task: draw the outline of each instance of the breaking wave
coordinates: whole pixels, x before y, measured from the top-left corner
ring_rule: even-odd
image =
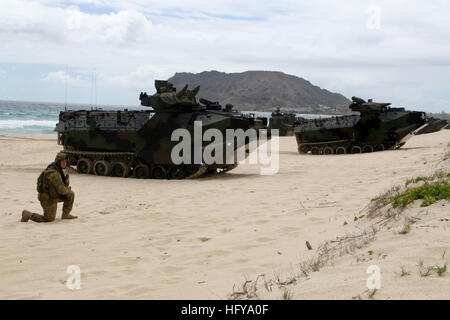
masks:
[[[0,118],[0,130],[3,129],[17,129],[38,128],[47,128],[54,129],[56,125],[57,121],[58,120],[5,120],[1,120]]]

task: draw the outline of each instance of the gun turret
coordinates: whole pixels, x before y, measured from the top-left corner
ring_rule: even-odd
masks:
[[[379,103],[373,102],[370,98],[367,103],[364,99],[363,99],[356,97],[352,97],[352,104],[349,105],[349,107],[352,111],[356,111],[364,113],[365,112],[381,112],[386,110],[387,106],[391,105],[391,103]]]
[[[220,102],[214,101],[215,102],[202,98],[199,99],[199,100],[201,104],[205,105],[207,109],[212,110],[221,110],[222,108],[222,106],[218,103]]]
[[[188,85],[185,86],[181,91],[177,93],[171,82],[160,80],[155,80],[155,87],[157,92],[153,95],[149,96],[146,92],[141,93],[139,98],[142,106],[146,106],[151,107],[155,109],[170,108],[175,107],[199,107],[195,97],[200,90],[200,86],[198,86],[192,90],[188,90]]]

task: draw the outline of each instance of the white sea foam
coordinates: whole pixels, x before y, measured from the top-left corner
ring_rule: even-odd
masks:
[[[0,129],[15,129],[31,127],[53,128],[56,126],[57,121],[53,120],[19,120],[16,119],[12,120],[0,120]]]

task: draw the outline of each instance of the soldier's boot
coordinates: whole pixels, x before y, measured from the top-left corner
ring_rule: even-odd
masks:
[[[71,215],[68,213],[63,213],[61,219],[75,219],[79,217]]]
[[[66,197],[64,201],[62,219],[75,219],[78,217],[70,215],[70,211],[71,212],[74,200],[74,194],[75,193],[71,192]]]
[[[29,218],[30,219],[33,214],[33,213],[26,210],[23,210],[22,215],[21,222],[28,222]]]

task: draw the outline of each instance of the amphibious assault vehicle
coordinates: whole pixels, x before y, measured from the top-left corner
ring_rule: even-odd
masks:
[[[232,143],[231,152],[235,153],[238,148],[245,147],[249,141],[242,142],[237,139],[208,142],[204,142],[202,133],[209,129],[218,129],[224,138],[226,129],[238,129],[247,130],[250,124],[248,119],[223,109],[218,103],[200,99],[202,104],[198,104],[195,97],[200,89],[187,90],[187,86],[177,93],[171,82],[155,80],[156,91],[155,95],[140,94],[141,105],[153,108],[148,110],[81,110],[60,112],[59,121],[55,129],[58,133],[58,143],[64,147],[64,152],[69,155],[69,165],[76,166],[78,173],[123,177],[131,175],[137,178],[174,179],[194,178],[206,172],[222,172],[230,170],[237,166],[237,160],[225,161],[230,149],[226,147]],[[191,150],[182,150],[180,156],[190,155],[190,159],[177,164],[172,161],[172,148],[182,140],[172,141],[172,134],[177,129],[186,129],[192,139],[187,143]],[[220,144],[224,153],[222,163],[205,164],[203,157],[204,147],[213,144]],[[201,121],[201,137],[197,138],[195,134],[199,129],[194,127]],[[200,159],[198,150],[194,150],[194,145],[198,146],[200,140]]]
[[[352,103],[348,107],[354,112],[358,112],[359,114],[321,119],[307,120],[300,120],[295,124],[294,129],[298,146],[298,151],[302,153],[323,154],[338,154],[380,151],[387,149],[392,149],[399,148],[405,143],[405,139],[416,131],[424,128],[428,123],[424,112],[412,111],[407,111],[403,108],[394,108],[388,107],[391,103],[376,103],[369,99],[368,102],[360,98],[352,97]]]
[[[279,136],[290,136],[294,135],[294,125],[297,119],[296,114],[291,112],[289,113],[280,111],[280,108],[277,108],[277,110],[273,112],[272,112],[269,124],[269,129],[278,129],[279,131]]]
[[[249,127],[256,130],[257,135],[261,132],[258,130],[264,130],[268,137],[270,138],[270,130],[267,125],[268,119],[265,117],[258,117],[253,113],[249,113],[245,114],[237,110],[235,110],[233,104],[227,104],[223,107],[217,102],[213,102],[206,99],[200,98],[200,103],[204,104],[208,109],[213,110],[222,110],[232,115],[233,117],[247,119],[249,123]]]

